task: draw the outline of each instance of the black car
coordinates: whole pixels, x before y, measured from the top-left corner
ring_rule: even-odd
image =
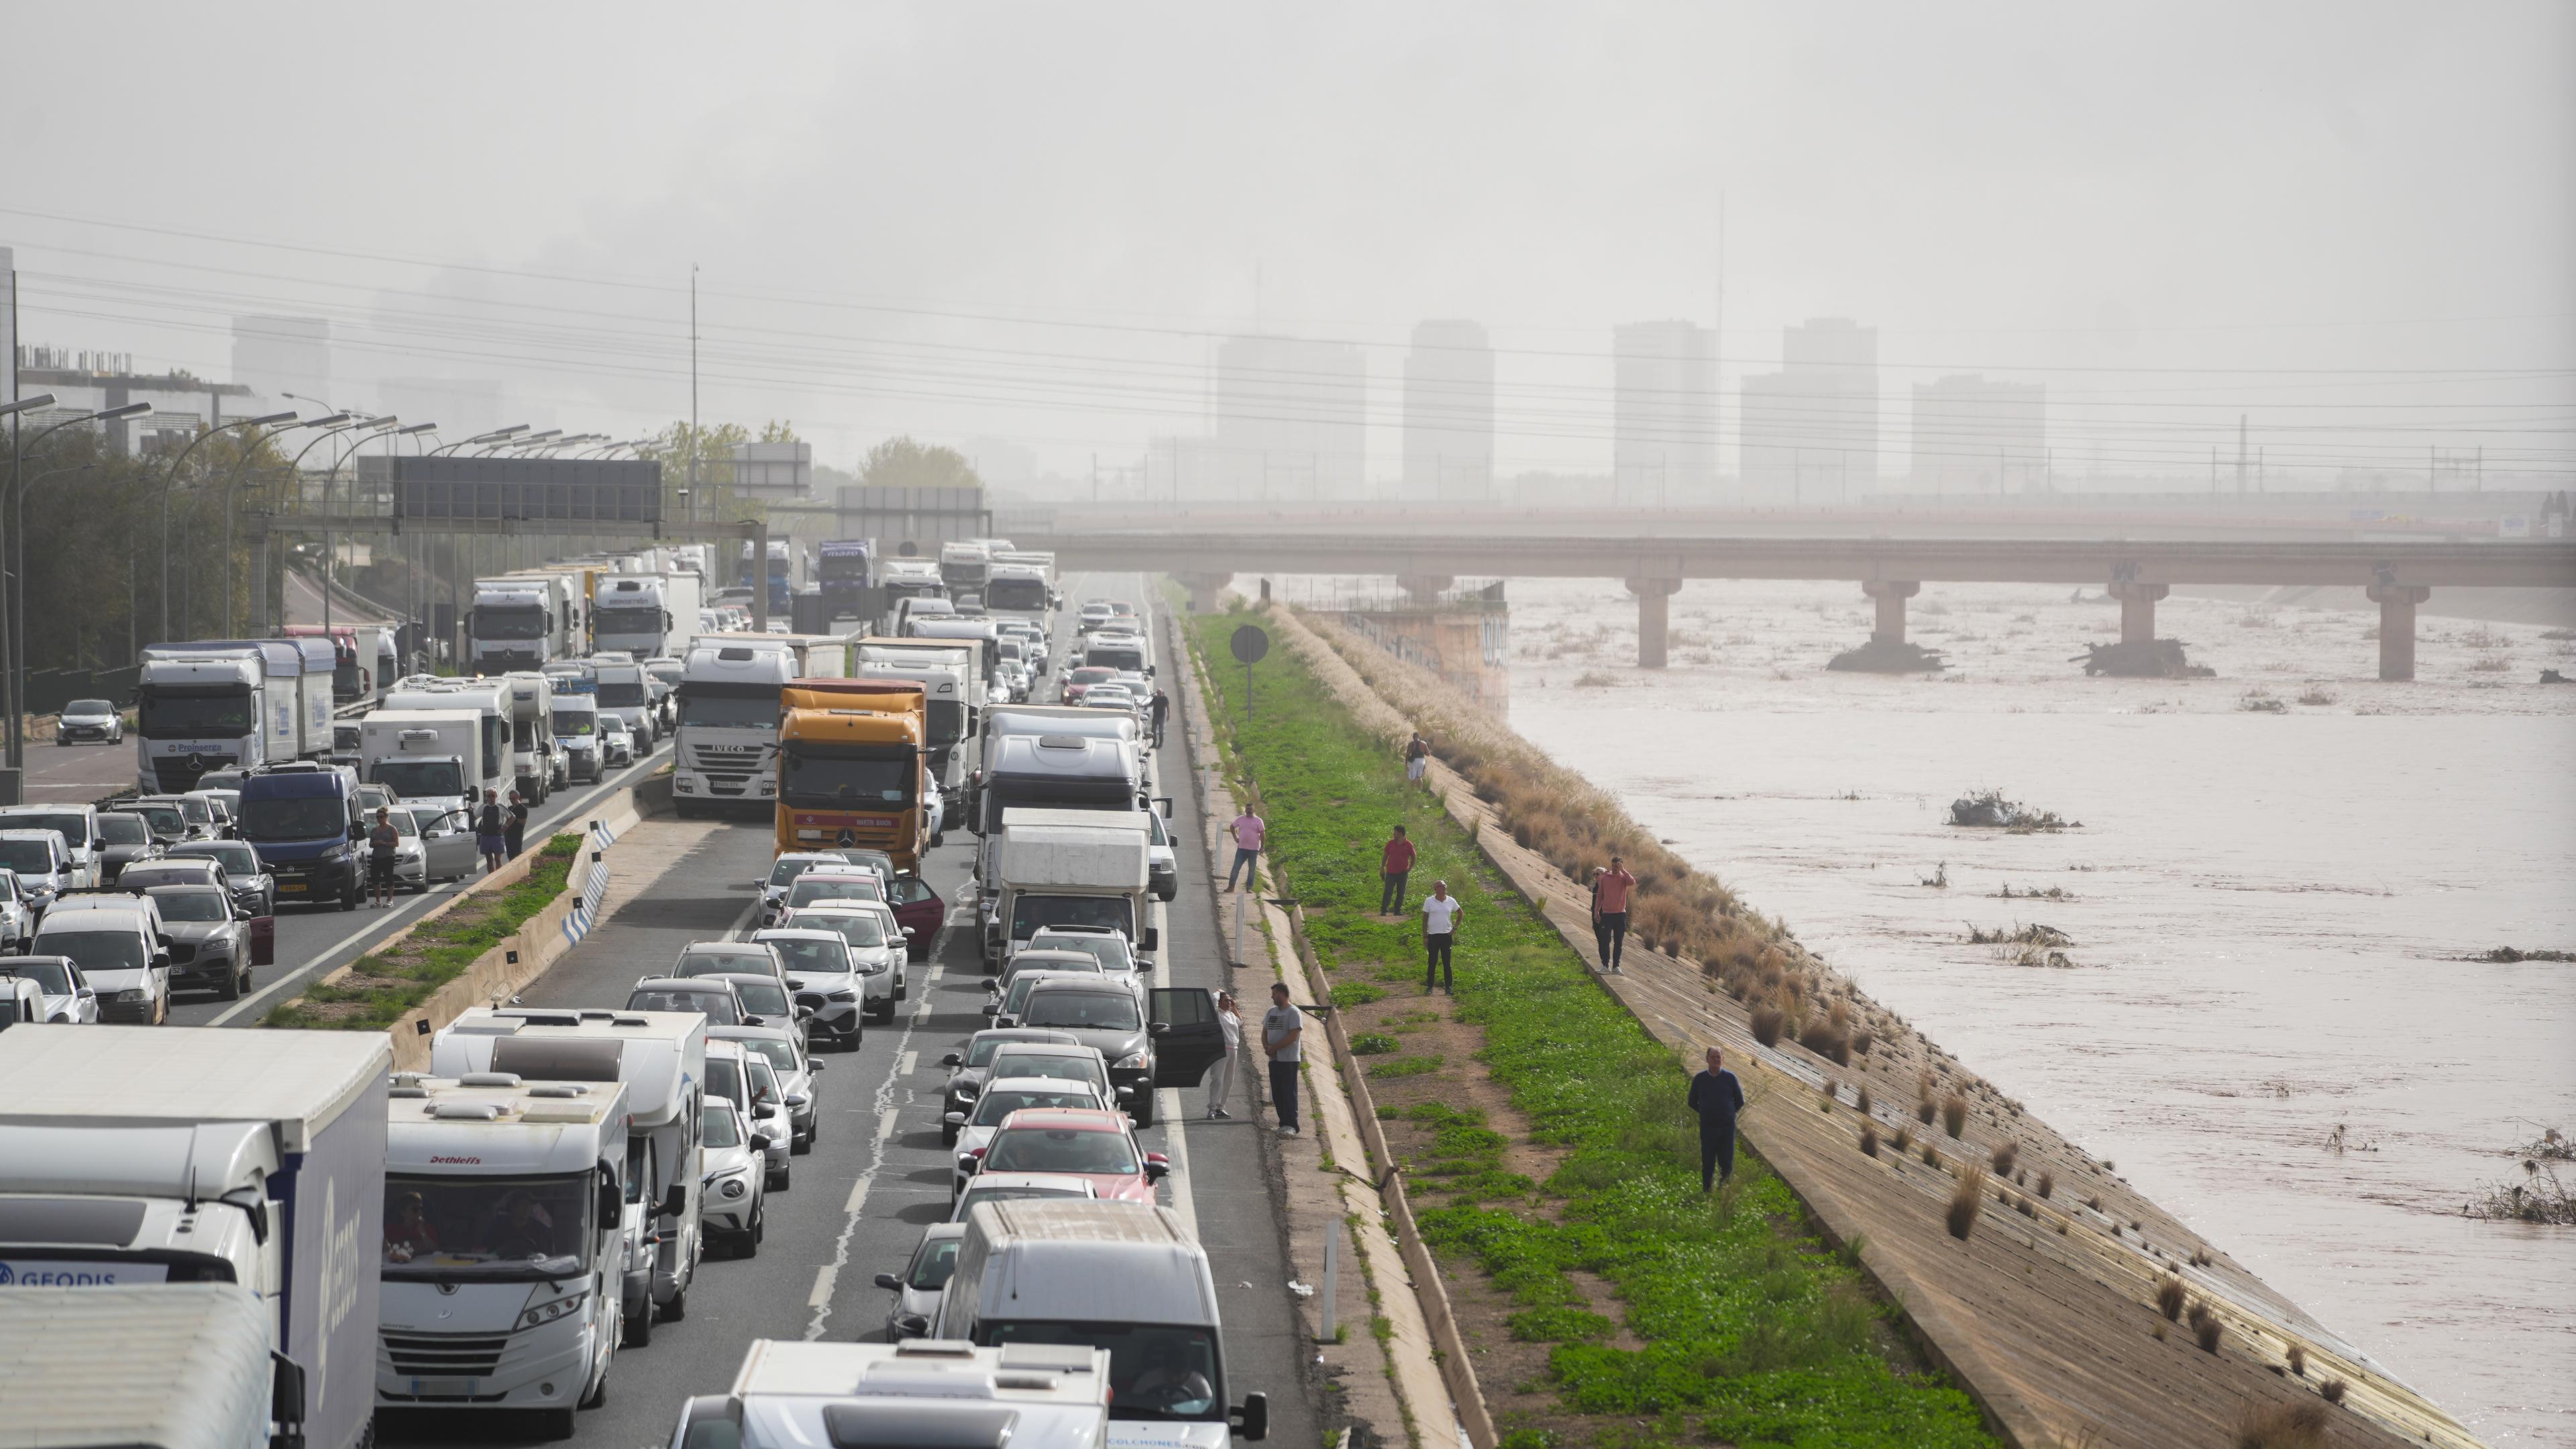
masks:
[[[159,857],[165,848],[144,816],[131,811],[103,811],[96,817],[100,847],[98,856],[100,884],[105,885],[117,882],[123,870],[134,863]]]

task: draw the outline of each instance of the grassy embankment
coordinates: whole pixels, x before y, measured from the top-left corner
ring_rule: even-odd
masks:
[[[1425,1236],[1448,1268],[1478,1267],[1511,1308],[1499,1327],[1512,1339],[1545,1346],[1543,1378],[1556,1399],[1549,1412],[1499,1409],[1508,1444],[1527,1449],[1567,1440],[1927,1448],[1989,1444],[1972,1403],[1944,1381],[1890,1358],[1903,1352],[1853,1268],[1826,1249],[1781,1181],[1740,1149],[1733,1188],[1713,1198],[1701,1195],[1685,1070],[1600,987],[1554,929],[1483,864],[1472,840],[1421,791],[1408,792],[1392,745],[1362,730],[1290,651],[1277,649],[1254,672],[1252,717],[1244,718],[1240,667],[1210,669],[1232,768],[1251,777],[1269,823],[1273,865],[1297,900],[1351,1031],[1367,1026],[1371,1085],[1402,1156]],[[1412,896],[1440,877],[1464,900],[1454,1025],[1420,989],[1419,922],[1379,916],[1378,847],[1401,822],[1418,844]],[[1240,614],[1190,619],[1202,656],[1220,662]],[[1597,1310],[1581,1279],[1605,1283],[1623,1322]],[[1405,1051],[1408,1041],[1446,1035],[1466,1049]],[[1723,894],[1704,880],[1696,893],[1713,905]]]
[[[390,951],[361,956],[340,982],[307,988],[300,998],[273,1008],[262,1024],[273,1028],[385,1030],[562,896],[585,836],[561,833],[543,844],[526,877],[499,892],[466,895],[444,914],[418,926]]]

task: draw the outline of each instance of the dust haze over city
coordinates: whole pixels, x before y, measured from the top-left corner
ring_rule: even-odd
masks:
[[[23,948],[111,873],[74,860],[49,895],[12,827],[144,813],[310,760],[400,804],[401,722],[503,675],[597,725],[488,717],[484,777],[527,805],[497,854],[460,749],[454,817],[413,795],[393,917],[355,919],[363,828],[327,868],[258,840],[265,959],[210,1000],[179,974],[62,1019],[388,1040],[392,1068],[454,1076],[444,1047],[473,1003],[609,1007],[688,943],[814,925],[740,884],[836,847],[886,860],[873,899],[914,906],[909,995],[802,1087],[793,1197],[773,1166],[758,1264],[708,1266],[690,1319],[634,1289],[582,1382],[379,1371],[368,1434],[405,1442],[666,1439],[691,1394],[784,1392],[733,1375],[754,1340],[899,1338],[915,1290],[883,1291],[963,1182],[951,1068],[1017,951],[1010,813],[1013,727],[1132,712],[1120,809],[1180,883],[1126,920],[1147,1016],[1186,1036],[1228,990],[1245,1006],[1231,1076],[1174,1034],[1097,1064],[1224,1311],[1196,1432],[1346,1443],[2576,1444],[2576,1151],[2576,776],[2576,11],[2562,5],[1772,5],[151,7],[118,17],[0,1],[12,163],[0,210],[10,465],[0,503],[0,802],[0,900],[0,940]],[[556,861],[569,926],[519,976],[370,975],[434,909],[493,910],[553,831],[591,831],[597,869]],[[916,679],[915,772],[873,817],[796,794],[835,708],[877,679]],[[1701,1201],[1686,1159],[1706,1047],[1741,1079],[1743,1161]],[[240,745],[168,711],[182,666],[250,680]],[[1262,1016],[1274,979],[1306,1010],[1303,1137]],[[1409,978],[1451,945],[1420,905],[1434,871],[1465,883],[1451,995]],[[25,1235],[0,1163],[0,1271],[74,1259]],[[1117,1347],[1108,1442],[1127,1443],[1144,1348]],[[920,1331],[1006,1334],[934,1288]],[[382,1352],[420,1352],[389,1257]],[[663,624],[611,638],[615,605],[651,598]],[[1302,1183],[1354,1155],[1392,1185]],[[406,1193],[397,1099],[385,1239]],[[1627,1256],[1585,1257],[1570,1223],[1596,1224]]]

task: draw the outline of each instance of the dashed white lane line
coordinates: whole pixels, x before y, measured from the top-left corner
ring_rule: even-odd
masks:
[[[879,1124],[878,1139],[881,1143],[891,1138],[897,1129],[898,1121],[898,1110],[890,1107],[882,1111]]]
[[[821,1309],[828,1306],[837,1277],[837,1265],[825,1264],[818,1268],[815,1283],[809,1294],[808,1308]]]
[[[915,1025],[907,1023],[888,1064],[888,1071],[874,1092],[874,1104],[880,1115],[879,1129],[872,1144],[868,1163],[858,1175],[844,1208],[844,1223],[834,1241],[831,1260],[818,1268],[815,1286],[808,1296],[809,1321],[802,1336],[806,1342],[821,1339],[831,1313],[831,1295],[839,1270],[848,1263],[851,1240],[859,1223],[872,1180],[884,1168],[888,1147],[896,1126],[899,1106],[910,1094],[898,1089],[900,1063],[910,1054]]]
[[[1180,1218],[1194,1242],[1199,1236],[1199,1224],[1196,1212],[1184,1122],[1185,1115],[1181,1089],[1161,1089],[1157,1092],[1156,1112],[1166,1131],[1165,1154],[1170,1161],[1171,1171],[1165,1182],[1170,1190],[1172,1211]]]
[[[902,1053],[898,1059],[897,1075],[907,1076],[916,1072],[918,1051],[907,1051]]]

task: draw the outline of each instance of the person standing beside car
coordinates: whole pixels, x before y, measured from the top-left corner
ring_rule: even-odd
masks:
[[[483,803],[477,813],[475,823],[479,849],[487,874],[499,870],[505,862],[507,841],[505,816],[496,790],[486,787]]]
[[[368,835],[372,904],[378,908],[391,908],[394,891],[397,853],[401,834],[391,821],[388,807],[379,807],[375,814],[375,822]]]
[[[510,794],[505,815],[505,845],[508,858],[514,858],[523,851],[525,830],[529,814],[528,804],[514,787]]]
[[[1213,1119],[1223,1119],[1231,1116],[1224,1106],[1230,1087],[1236,1057],[1242,1045],[1242,1025],[1236,1000],[1230,993],[1219,993],[1217,1000],[1217,1013],[1224,1049],[1213,1065],[1208,1077],[1209,1089],[1207,1116]]]

